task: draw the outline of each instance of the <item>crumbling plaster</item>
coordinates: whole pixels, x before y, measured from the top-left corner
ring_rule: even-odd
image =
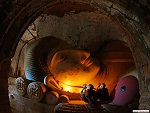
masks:
[[[51,15],[47,16],[46,14],[41,17],[37,18],[37,19],[35,22],[37,30],[37,33],[40,38],[47,36],[54,36],[61,39],[65,41],[69,44],[73,46],[75,48],[88,50],[89,52],[93,54],[98,51],[99,48],[104,44],[106,40],[112,40],[110,39],[117,40],[124,40],[125,42],[125,39],[122,33],[118,32],[119,30],[115,24],[105,15],[102,14],[98,12],[90,12],[92,13],[86,12],[82,12],[78,14],[66,14],[62,17],[59,17]],[[45,21],[44,19],[45,17]]]

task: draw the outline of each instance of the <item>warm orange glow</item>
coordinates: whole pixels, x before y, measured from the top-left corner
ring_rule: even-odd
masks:
[[[71,87],[70,86],[66,86],[65,88],[64,86],[64,90],[70,92],[71,91]]]
[[[72,82],[68,80],[69,81],[67,81],[64,83],[59,83],[60,86],[63,87],[63,90],[69,92],[75,93],[79,93],[82,89],[82,87],[80,86],[74,86],[68,85]]]
[[[91,80],[92,82],[94,77],[95,79],[96,74],[99,72],[100,66],[98,59],[96,59],[91,57],[89,52],[83,50],[65,49],[67,50],[62,50],[55,53],[53,57],[49,66],[50,71],[54,77],[56,81],[58,81],[59,86],[63,87],[63,90],[71,92],[80,92],[80,90],[82,89],[77,87],[80,86],[82,87],[83,84],[87,84],[91,83]]]

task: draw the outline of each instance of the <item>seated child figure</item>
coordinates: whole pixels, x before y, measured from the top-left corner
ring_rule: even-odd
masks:
[[[97,98],[98,100],[97,95],[95,89],[94,91],[94,86],[91,84],[89,84],[86,88],[86,84],[85,83],[81,92],[80,91],[81,97],[81,98],[83,101],[88,103],[89,104],[96,104],[97,102]]]
[[[103,83],[102,83],[98,85],[97,89],[97,93],[98,101],[105,101],[109,100],[109,96],[108,89],[107,89],[105,84]]]

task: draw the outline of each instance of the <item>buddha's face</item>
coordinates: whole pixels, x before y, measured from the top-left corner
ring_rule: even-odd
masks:
[[[53,57],[49,66],[49,68],[54,77],[55,80],[58,81],[59,85],[64,84],[74,86],[81,86],[86,83],[90,83],[91,79],[95,77],[99,70],[100,69],[99,62],[98,60],[90,57],[90,53],[86,51],[80,50],[63,50],[56,52]]]

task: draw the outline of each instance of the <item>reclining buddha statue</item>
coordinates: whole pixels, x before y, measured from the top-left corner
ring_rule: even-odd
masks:
[[[24,67],[26,79],[27,79],[33,82],[41,82],[53,91],[57,92],[60,95],[66,95],[68,96],[70,100],[79,99],[80,99],[80,91],[82,90],[83,84],[93,84],[93,86],[97,86],[101,81],[102,83],[102,77],[100,73],[101,69],[101,64],[99,60],[100,59],[93,58],[91,57],[90,52],[83,50],[74,48],[70,45],[63,41],[57,38],[50,36],[48,37],[42,38],[30,44],[29,45],[26,49],[25,54],[25,62]],[[126,92],[128,88],[124,89],[126,91],[122,92],[120,92],[120,88],[122,88],[122,84],[117,86],[117,90],[118,92],[116,97],[125,96],[124,92],[127,93]],[[128,87],[128,82],[131,78],[135,79],[137,85],[137,83],[138,83],[135,77],[129,77],[129,79],[127,79],[127,83],[126,87]],[[114,103],[118,103],[117,97],[116,100],[115,98],[112,102]],[[129,102],[134,96],[134,95],[128,99],[125,100],[130,100],[125,103],[125,104]],[[59,105],[57,110],[56,108],[56,112],[58,110],[59,112]],[[112,88],[116,87],[112,85]],[[119,82],[119,78],[117,78],[118,80]],[[123,104],[121,102],[121,104],[119,106]],[[63,106],[62,104],[60,108]],[[137,91],[132,91],[135,92]]]

